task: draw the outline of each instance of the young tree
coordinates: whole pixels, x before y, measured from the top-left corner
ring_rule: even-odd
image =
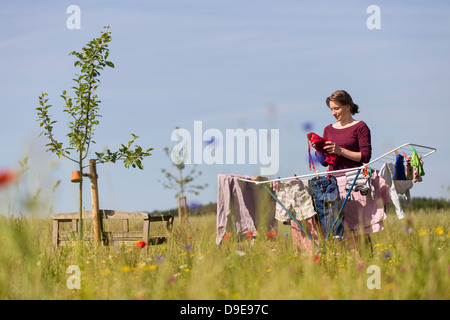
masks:
[[[81,68],[81,73],[74,76],[75,87],[72,87],[76,96],[72,99],[64,89],[61,96],[64,101],[63,112],[67,113],[70,120],[68,124],[69,133],[67,133],[68,141],[67,146],[56,138],[53,132],[53,125],[58,121],[52,120],[49,111],[51,107],[48,103],[47,93],[42,93],[39,99],[40,107],[36,108],[39,122],[43,130],[40,135],[44,135],[49,141],[46,152],[50,151],[56,154],[59,158],[63,157],[76,163],[82,178],[83,174],[84,161],[89,154],[91,145],[95,143],[93,139],[95,128],[99,123],[99,107],[100,101],[96,93],[100,83],[100,71],[107,67],[114,68],[114,64],[108,60],[109,52],[108,44],[111,40],[111,34],[108,24],[98,38],[95,38],[83,47],[81,52],[74,51],[69,54],[77,58],[73,66]],[[122,144],[118,151],[113,152],[108,149],[104,152],[95,152],[96,158],[95,163],[123,161],[126,168],[130,166],[143,169],[142,161],[144,157],[150,156],[153,148],[149,148],[144,151],[139,145],[132,146],[138,137],[132,133],[132,138],[126,145]],[[82,196],[83,185],[81,180],[79,184],[79,211],[80,215],[79,226],[79,238],[82,238],[82,209],[83,205]]]
[[[186,198],[185,193],[192,193],[199,196],[200,191],[207,187],[209,184],[201,185],[194,185],[191,183],[203,173],[201,171],[197,172],[195,165],[192,169],[188,174],[184,174],[185,165],[184,162],[186,155],[187,154],[183,153],[183,159],[177,159],[176,164],[172,159],[168,147],[164,147],[164,151],[171,161],[177,172],[175,174],[165,169],[161,169],[161,171],[165,176],[167,182],[159,181],[166,189],[174,189],[177,191],[175,195],[178,199],[178,203],[179,215],[181,211],[180,203],[182,199],[186,210]],[[180,155],[175,155],[178,157]]]

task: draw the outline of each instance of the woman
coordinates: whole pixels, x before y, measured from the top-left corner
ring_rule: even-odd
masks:
[[[328,153],[338,155],[336,164],[328,166],[330,171],[345,169],[356,168],[370,161],[372,151],[371,142],[371,134],[370,130],[365,122],[356,120],[352,117],[360,111],[358,105],[354,103],[352,97],[345,90],[338,90],[326,99],[326,103],[337,122],[326,126],[323,133],[323,138],[328,140],[323,148]],[[358,201],[365,203],[366,199],[358,193],[352,191],[353,199],[353,204],[344,206],[344,237],[348,240],[354,240],[349,242],[351,249],[359,242],[361,233],[366,234],[369,245],[370,243],[370,238],[367,234],[383,230],[382,221],[385,217],[384,212],[376,209],[369,212],[362,209],[362,205],[357,203]],[[338,181],[341,196],[346,193],[345,189],[345,177],[339,178]],[[373,225],[368,225],[367,221],[375,221]],[[359,205],[357,210],[352,209]],[[339,173],[334,176],[339,177]],[[310,144],[315,147],[313,143]]]
[[[326,99],[326,103],[330,109],[337,122],[329,125],[324,129],[323,137],[327,140],[324,150],[329,153],[338,155],[338,162],[333,166],[328,167],[330,171],[358,167],[370,161],[372,148],[371,147],[371,135],[370,130],[364,121],[357,121],[352,116],[359,112],[359,106],[354,103],[351,96],[345,90],[338,90]]]

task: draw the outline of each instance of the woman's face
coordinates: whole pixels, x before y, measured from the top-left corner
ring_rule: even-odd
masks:
[[[345,105],[343,106],[339,104],[334,102],[335,101],[330,101],[329,105],[332,112],[333,117],[339,122],[345,121],[351,117],[350,107],[349,105]]]

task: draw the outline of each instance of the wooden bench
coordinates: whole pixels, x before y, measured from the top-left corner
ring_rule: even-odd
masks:
[[[174,216],[170,214],[159,215],[155,214],[136,212],[127,212],[111,210],[98,210],[102,216],[103,226],[103,242],[108,245],[116,246],[129,245],[135,245],[136,242],[141,240],[150,245],[164,243],[167,239],[167,232],[172,230]],[[78,230],[79,212],[74,212],[70,213],[61,213],[53,215],[53,232],[52,239],[54,247],[71,245],[78,240]],[[92,221],[93,217],[92,211],[86,211],[82,213],[83,225],[83,239],[86,241],[93,241],[93,231],[86,227],[86,222]],[[165,231],[165,235],[154,236],[150,236],[151,231],[150,226],[152,222],[166,222]],[[108,230],[108,222],[116,222],[116,226],[119,225],[121,230]],[[134,221],[140,228],[140,230],[134,231],[130,231],[130,222]],[[61,223],[70,223],[69,230],[62,230]]]

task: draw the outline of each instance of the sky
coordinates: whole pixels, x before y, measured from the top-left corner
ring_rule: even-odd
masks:
[[[109,59],[116,67],[101,71],[99,94],[101,121],[96,130],[93,151],[116,150],[134,134],[140,137],[135,142],[144,148],[154,148],[152,155],[143,161],[144,169],[127,169],[120,163],[98,165],[100,208],[127,211],[150,211],[171,209],[177,206],[174,190],[165,189],[161,183],[164,179],[161,169],[175,170],[163,149],[178,144],[170,138],[178,126],[191,134],[191,145],[202,151],[208,146],[196,132],[213,132],[223,135],[223,140],[215,139],[214,144],[226,146],[226,130],[278,130],[277,148],[278,170],[270,178],[309,174],[306,132],[312,131],[321,135],[325,126],[335,121],[324,101],[334,90],[345,89],[361,109],[354,119],[365,121],[371,130],[374,158],[406,142],[435,147],[438,151],[424,161],[425,176],[422,182],[415,184],[411,192],[413,197],[450,198],[450,183],[445,160],[450,159],[448,122],[450,117],[448,93],[450,86],[450,3],[446,1],[348,1],[249,0],[49,1],[2,1],[0,5],[0,81],[1,127],[0,168],[17,168],[26,157],[28,168],[18,185],[0,191],[4,212],[24,211],[26,199],[37,198],[44,203],[44,211],[50,213],[78,211],[78,185],[70,182],[71,172],[77,169],[75,163],[46,151],[46,140],[37,121],[38,96],[47,92],[57,138],[66,143],[67,117],[62,111],[63,101],[60,95],[64,89],[73,97],[74,74],[79,73],[69,52],[80,49],[109,25],[112,37]],[[251,164],[249,152],[260,147],[261,140],[267,141],[267,135],[257,135],[258,145],[248,146],[245,163],[208,164],[203,157],[197,166],[186,164],[186,172],[195,169],[203,174],[193,183],[207,186],[199,196],[187,194],[187,204],[208,204],[217,200],[217,175],[221,173],[260,175],[263,164],[261,155]],[[72,28],[74,11],[67,10],[72,4],[79,7],[79,28]],[[86,180],[84,200],[85,210],[91,210],[90,193]],[[367,9],[372,5],[379,7],[379,16]],[[224,146],[223,160],[229,151]],[[376,22],[378,28],[368,28]]]

